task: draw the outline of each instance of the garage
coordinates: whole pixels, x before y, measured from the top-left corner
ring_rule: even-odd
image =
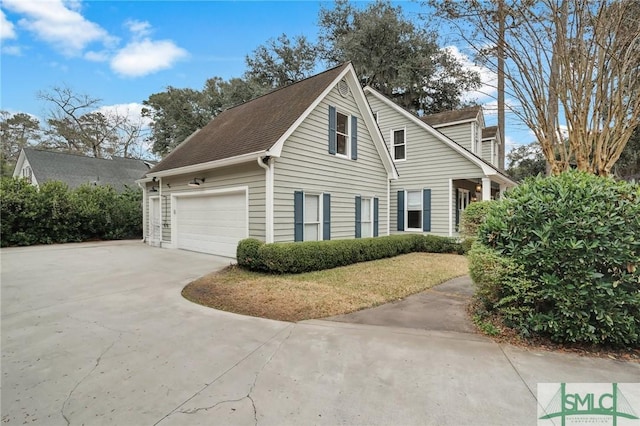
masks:
[[[240,240],[248,237],[248,222],[246,190],[208,193],[174,195],[174,240],[177,248],[193,251],[235,258],[237,245]]]

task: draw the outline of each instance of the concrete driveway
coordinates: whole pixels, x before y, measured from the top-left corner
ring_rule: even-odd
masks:
[[[148,247],[139,242],[129,241],[3,249],[0,254],[2,265],[2,371],[1,396],[3,424],[81,425],[170,425],[395,424],[460,425],[536,424],[536,383],[541,382],[640,382],[640,365],[543,352],[533,352],[497,344],[473,334],[426,331],[314,320],[296,324],[239,316],[194,305],[179,296],[183,285],[228,263],[214,256]]]

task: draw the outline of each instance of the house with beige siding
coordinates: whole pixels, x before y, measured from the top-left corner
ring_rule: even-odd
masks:
[[[234,258],[239,240],[251,237],[267,242],[289,242],[372,237],[394,233],[413,232],[456,236],[460,212],[473,200],[494,198],[515,183],[483,159],[482,131],[484,124],[481,107],[477,107],[420,118],[398,106],[371,88],[362,88],[351,64],[345,64],[224,111],[184,141],[138,181],[144,192],[144,238],[149,245],[203,252]]]
[[[303,241],[371,237],[390,234],[389,185],[399,176],[351,64],[345,64],[224,111],[178,146],[138,181],[144,191],[144,238],[150,245],[198,251],[234,258],[238,241],[249,236],[268,242]]]
[[[473,201],[495,199],[507,189],[516,185],[510,178],[500,171],[491,159],[483,159],[482,133],[484,126],[482,109],[478,106],[420,117],[404,109],[374,89],[366,87],[364,91],[382,133],[399,176],[397,180],[390,181],[390,207],[391,213],[390,228],[392,233],[417,232],[456,237],[462,211]]]

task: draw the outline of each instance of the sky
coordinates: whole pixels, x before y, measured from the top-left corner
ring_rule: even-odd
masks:
[[[0,108],[12,113],[26,112],[43,120],[49,106],[38,98],[38,92],[49,91],[54,87],[67,86],[76,92],[100,99],[104,107],[112,107],[138,114],[144,101],[152,94],[164,91],[169,86],[201,90],[207,79],[216,76],[226,79],[242,76],[246,68],[244,58],[269,40],[285,34],[290,38],[302,35],[315,42],[318,34],[317,19],[321,7],[330,8],[332,3],[312,0],[302,1],[157,1],[3,0],[0,4]],[[507,126],[507,150],[515,144],[531,142],[532,136],[521,126],[510,122]],[[490,107],[495,101],[482,93],[495,92],[486,85],[481,92],[467,95],[489,106],[484,113],[488,125],[496,124],[495,113]],[[401,6],[410,20],[425,9],[417,2],[393,2]],[[470,66],[474,64],[462,53],[465,46],[448,46]],[[488,84],[495,77],[488,70],[476,68]],[[446,35],[449,29],[441,28],[439,33]],[[441,44],[447,47],[447,40],[442,39]],[[364,7],[366,2],[355,2]]]

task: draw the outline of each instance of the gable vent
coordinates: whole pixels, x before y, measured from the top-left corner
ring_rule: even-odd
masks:
[[[349,88],[348,84],[345,80],[341,80],[340,82],[339,80],[337,87],[339,92],[341,96],[346,97],[349,93]]]

